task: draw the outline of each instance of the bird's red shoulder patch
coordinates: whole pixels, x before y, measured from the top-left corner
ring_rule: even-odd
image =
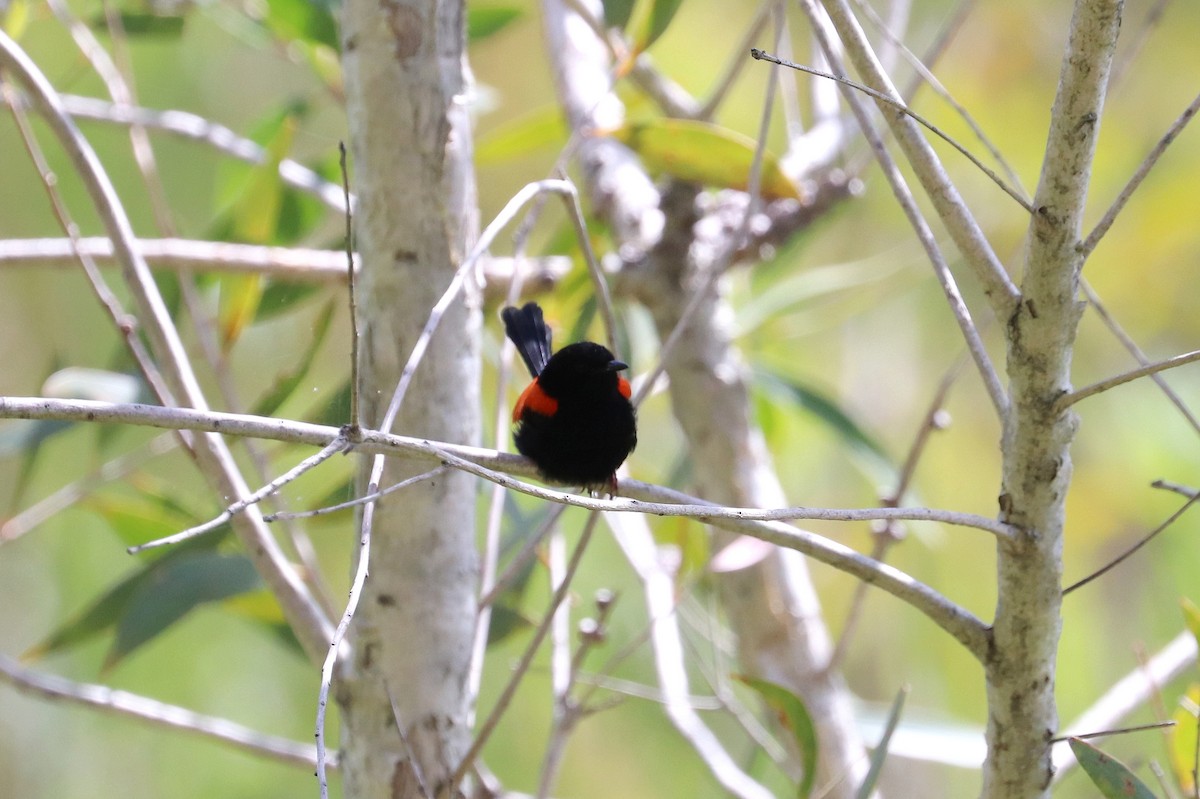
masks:
[[[627,399],[631,399],[632,392],[631,385],[629,381],[623,377],[618,377],[618,390],[621,395]]]
[[[522,393],[514,406],[512,420],[517,423],[527,410],[549,417],[554,415],[558,408],[558,400],[550,396],[543,389],[535,378]]]

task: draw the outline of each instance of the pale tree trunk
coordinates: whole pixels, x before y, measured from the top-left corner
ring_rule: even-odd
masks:
[[[463,4],[459,3],[347,1],[343,13],[344,67],[357,199],[356,226],[363,267],[358,293],[361,334],[359,369],[362,424],[379,425],[417,336],[478,232],[467,100]],[[451,472],[381,500],[374,519],[370,571],[351,632],[352,656],[340,671],[335,688],[343,723],[342,767],[347,798],[440,796],[469,744],[467,676],[476,611],[475,484],[469,474]],[[441,441],[474,444],[479,434],[479,287],[470,279],[460,301],[452,304],[420,365],[393,430]],[[384,486],[429,468],[394,460],[384,473]]]
[[[998,554],[998,599],[990,657],[985,665],[989,713],[983,795],[988,799],[1027,799],[1048,795],[1052,776],[1050,739],[1058,730],[1054,678],[1061,619],[1062,538],[1067,494],[1072,468],[1069,448],[1078,423],[1073,413],[1058,408],[1058,400],[1070,390],[1071,355],[1082,303],[1078,300],[1082,219],[1107,81],[1120,26],[1122,6],[1121,0],[1078,0],[1075,10],[1052,117],[1043,169],[1035,199],[1020,303],[1007,328],[1010,408],[1003,432],[1003,470],[1002,517],[1021,531],[1016,541],[1000,543]]]

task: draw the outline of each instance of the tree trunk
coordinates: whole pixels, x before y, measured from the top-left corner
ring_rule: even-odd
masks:
[[[406,361],[430,311],[448,285],[477,232],[477,211],[465,95],[468,79],[465,60],[464,5],[453,2],[347,0],[343,14],[344,66],[358,209],[355,221],[362,261],[358,295],[361,336],[359,370],[362,423],[371,427],[380,423]],[[470,742],[466,685],[476,611],[475,479],[461,472],[451,472],[381,500],[375,514],[369,575],[351,631],[352,656],[339,672],[336,693],[343,721],[342,769],[347,798],[439,796]],[[472,278],[435,333],[394,426],[395,431],[449,442],[475,443],[479,433],[479,286]],[[381,486],[389,485],[429,467],[397,461],[388,464]]]

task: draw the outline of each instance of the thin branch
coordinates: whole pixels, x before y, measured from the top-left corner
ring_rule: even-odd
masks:
[[[649,528],[642,519],[605,515],[617,542],[642,584],[650,627],[649,631],[661,701],[667,716],[680,734],[693,748],[724,789],[736,797],[768,799],[772,794],[742,770],[719,739],[698,715],[689,694],[688,672],[675,608],[678,594],[671,576],[661,563]]]
[[[208,406],[189,361],[188,355],[145,261],[136,251],[131,225],[114,188],[96,154],[66,114],[53,87],[31,59],[8,34],[0,30],[0,66],[26,89],[30,100],[67,153],[85,187],[122,263],[124,278],[138,308],[140,322],[156,356],[166,382],[181,401],[202,411]],[[285,556],[254,509],[236,518],[234,527],[260,574],[280,602],[295,633],[309,655],[317,658],[332,634],[331,624],[317,600]],[[202,473],[222,496],[240,497],[249,490],[225,442],[218,435],[195,438],[196,453]]]
[[[1086,398],[1131,381],[1200,360],[1200,350],[1185,353],[1162,361],[1149,364],[1142,367],[1084,387],[1061,397],[1056,404],[1055,412],[1062,412],[1072,405]]]
[[[92,707],[108,714],[127,717],[156,726],[179,730],[230,745],[240,750],[293,765],[312,768],[316,762],[315,746],[265,734],[225,719],[200,714],[188,709],[103,685],[82,683],[24,668],[16,660],[0,654],[0,677],[20,691],[54,701],[60,700]],[[336,752],[329,761],[336,767]]]
[[[228,522],[235,516],[272,495],[281,488],[317,466],[335,454],[348,451],[348,442],[343,434],[324,447],[321,451],[305,459],[294,467],[252,493],[240,498],[211,520],[169,536],[127,548],[128,554],[136,554],[151,549],[174,544],[190,539],[211,531]]]
[[[1149,364],[1149,360],[1139,346],[1108,311],[1098,295],[1086,279],[1081,279],[1080,284],[1085,297],[1092,308],[1098,314],[1105,325],[1139,363],[1143,365]],[[1200,434],[1200,421],[1183,400],[1171,387],[1161,374],[1152,374],[1150,377],[1174,406],[1197,433]]]
[[[749,54],[756,60],[762,60],[836,82],[861,92],[911,118],[949,144],[988,177],[1001,189],[1029,213],[1034,213],[1030,201],[962,145],[924,117],[912,110],[900,99],[894,98],[848,78],[786,60],[752,47]]]
[[[1079,247],[1082,257],[1087,258],[1110,228],[1129,200],[1170,145],[1177,137],[1200,109],[1200,95],[1199,93],[1171,126],[1143,161],[1096,226]]]
[[[459,785],[473,766],[474,762],[495,729],[511,702],[532,661],[551,626],[557,609],[564,601],[572,586],[577,571],[599,518],[598,514],[592,512],[585,523],[579,540],[571,556],[564,579],[552,596],[548,610],[514,668],[513,673],[499,696],[491,712],[480,728],[475,739],[457,768],[450,782],[453,787]]]
[[[539,488],[492,470],[502,469],[514,474],[535,475],[535,466],[526,458],[492,450],[448,444],[364,430],[354,447],[363,453],[400,453],[444,462],[533,496],[595,510],[648,513],[665,516],[685,516],[799,551],[878,586],[924,612],[980,658],[987,653],[987,627],[972,615],[905,573],[874,561],[841,544],[776,521],[780,519],[817,519],[851,521],[894,519],[937,521],[982,529],[1006,540],[1015,535],[1009,526],[987,517],[922,508],[886,508],[846,509],[796,508],[769,510],[750,508],[726,509],[672,490],[625,478],[619,485],[625,496],[648,498],[602,500]],[[335,427],[261,417],[132,404],[124,405],[78,400],[0,397],[0,418],[41,419],[135,424],[166,429],[181,428],[323,446],[334,440],[340,432]]]
[[[881,110],[898,143],[959,250],[973,270],[997,320],[1003,323],[1009,319],[1020,298],[1020,293],[1005,270],[972,213],[951,181],[936,154],[915,121],[885,103]],[[876,86],[894,100],[901,100],[887,76],[882,70],[845,0],[824,0],[824,6],[834,27],[850,58],[866,83]]]
[[[1085,733],[1081,733],[1064,736],[1056,736],[1049,741],[1053,744],[1061,743],[1073,739],[1083,740],[1157,729],[1169,728],[1176,725],[1176,721],[1168,720],[1127,727],[1101,730]]]
[[[60,96],[64,110],[71,116],[77,119],[127,126],[137,125],[207,144],[223,154],[254,165],[266,164],[268,156],[265,149],[256,143],[239,135],[231,129],[192,113],[176,110],[163,111],[128,105],[115,104],[96,98],[64,94]],[[315,197],[332,210],[340,213],[345,211],[345,203],[340,186],[326,180],[311,169],[291,159],[280,160],[279,174],[284,183]]]
[[[981,338],[944,255],[895,161],[887,150],[858,95],[847,89],[844,95],[888,182],[928,258],[966,343],[999,419],[1003,420],[1008,414],[1008,396]],[[837,39],[824,14],[817,8],[815,0],[802,0],[801,5],[805,11],[826,57],[835,70],[844,71],[836,54]],[[995,287],[992,298],[994,310],[1000,305],[1009,306],[999,298],[1000,289]],[[961,202],[955,193],[953,200]],[[933,170],[933,164],[926,164],[929,169]],[[949,225],[949,220],[942,218]]]
[[[1084,732],[1108,727],[1119,723],[1155,696],[1162,686],[1177,678],[1193,665],[1197,658],[1197,644],[1195,636],[1188,630],[1180,633],[1153,657],[1117,681],[1098,699],[1072,722],[1063,728],[1067,731]],[[1052,752],[1056,782],[1078,763],[1069,748],[1057,747]]]
[[[280,512],[264,515],[264,521],[273,522],[288,519],[309,518],[321,516],[345,510],[376,501],[380,498],[404,489],[419,482],[432,479],[446,471],[450,467],[442,466],[432,469],[413,476],[375,492],[333,505],[307,511],[289,512]]]
[[[1166,529],[1176,521],[1194,504],[1200,499],[1200,492],[1190,498],[1182,506],[1163,522],[1144,536],[1125,551],[1101,568],[1084,578],[1068,586],[1062,590],[1064,596],[1102,576],[1128,558]]]

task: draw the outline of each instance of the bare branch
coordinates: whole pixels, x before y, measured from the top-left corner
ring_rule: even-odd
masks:
[[[1072,405],[1086,398],[1139,378],[1151,375],[1200,360],[1200,349],[1172,357],[1090,385],[1072,392],[1062,397],[1057,404],[1057,409],[1060,413]]]
[[[202,411],[208,407],[181,341],[148,268],[133,243],[135,237],[119,199],[95,153],[66,114],[51,84],[24,52],[4,31],[0,31],[0,67],[23,85],[31,101],[65,149],[85,185],[122,265],[125,279],[139,309],[139,318],[167,383],[181,401]],[[279,600],[298,638],[311,658],[321,656],[333,630],[319,603],[286,558],[254,508],[236,518],[233,529],[244,542],[257,570]],[[199,436],[194,443],[202,471],[222,496],[240,497],[249,490],[225,442],[218,436]]]
[[[182,731],[231,745],[240,750],[301,767],[312,768],[316,762],[315,747],[259,732],[225,719],[205,715],[177,706],[102,685],[75,682],[61,677],[41,673],[22,667],[16,660],[0,654],[0,677],[21,691],[37,695],[52,701],[63,700],[92,707],[108,714],[129,717],[148,724]],[[332,766],[336,767],[336,753],[329,759]]]
[[[1086,259],[1111,227],[1118,215],[1166,150],[1182,131],[1200,109],[1200,94],[1189,105],[1175,121],[1143,161],[1096,226],[1080,246],[1081,255]]]
[[[998,321],[1007,321],[1020,298],[1020,295],[938,158],[916,122],[884,102],[880,108],[900,146],[958,248],[974,271]],[[902,102],[896,90],[876,59],[862,30],[845,0],[824,0],[824,6],[850,58],[866,84],[874,87],[895,101]]]

